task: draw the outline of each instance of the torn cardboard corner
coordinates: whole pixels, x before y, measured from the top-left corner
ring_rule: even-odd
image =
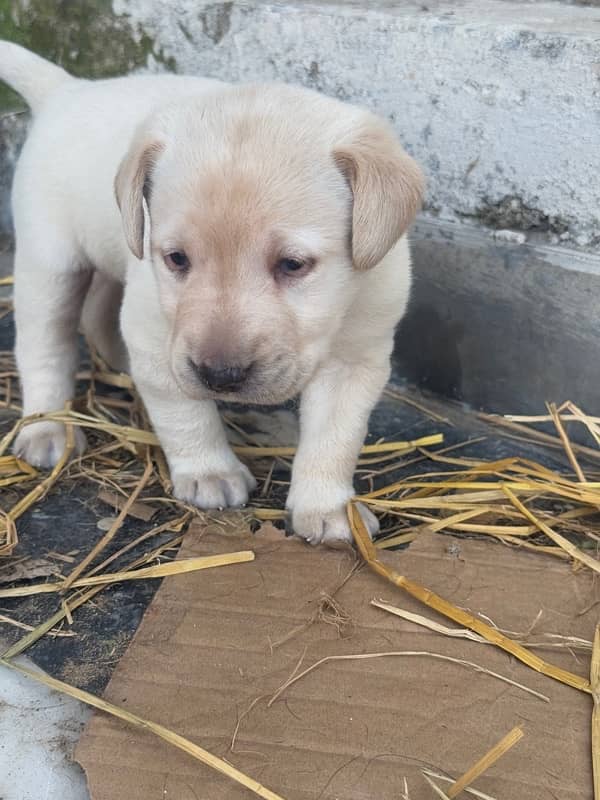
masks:
[[[381,597],[400,607],[446,622],[365,568],[357,569],[355,552],[314,549],[269,529],[252,537],[247,533],[226,534],[197,528],[186,537],[180,558],[251,548],[257,553],[255,562],[165,579],[106,691],[106,699],[177,732],[228,761],[287,800],[396,800],[403,796],[406,776],[410,800],[431,800],[434,794],[419,771],[425,767],[458,778],[516,724],[524,728],[525,737],[476,781],[473,787],[501,800],[592,800],[589,728],[591,697],[540,675],[491,645],[445,637],[373,607],[369,601]],[[421,536],[408,550],[382,556],[399,572],[423,584],[459,606],[484,615],[501,628],[526,635],[531,642],[545,641],[547,632],[592,640],[597,616],[598,590],[587,570],[573,573],[567,564],[494,544],[431,534]],[[92,800],[250,800],[252,793],[153,736],[99,713],[93,715],[75,754],[87,773]],[[584,676],[589,672],[590,654],[554,646],[542,651],[545,658]],[[404,652],[375,659],[335,661],[323,664],[287,688],[270,706],[268,701],[291,676],[328,655]],[[474,668],[436,659],[429,652],[473,662],[547,696],[549,702]]]

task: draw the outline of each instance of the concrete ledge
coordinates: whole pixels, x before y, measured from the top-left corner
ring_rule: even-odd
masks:
[[[412,235],[415,275],[413,293],[407,315],[398,330],[394,362],[396,380],[407,380],[422,388],[466,402],[476,408],[503,413],[542,413],[546,401],[572,400],[592,412],[598,409],[600,394],[600,308],[600,256],[565,249],[500,242],[481,229],[465,225],[448,226],[435,222],[420,222]]]

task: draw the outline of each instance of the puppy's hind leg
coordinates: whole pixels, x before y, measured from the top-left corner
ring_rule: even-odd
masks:
[[[42,244],[18,241],[15,259],[15,288],[16,358],[21,381],[24,416],[61,410],[74,394],[75,373],[78,363],[78,327],[84,298],[91,279],[91,270],[78,267],[75,255],[70,247],[46,241]],[[53,466],[58,462],[66,447],[66,433],[64,425],[50,421],[43,421],[25,426],[15,440],[14,453],[35,466],[45,468]],[[80,454],[85,448],[85,435],[75,428],[75,450]]]
[[[81,329],[87,340],[98,352],[101,357],[115,370],[121,372],[128,372],[128,359],[126,347],[121,333],[119,320],[124,290],[123,284],[107,275],[95,270],[91,285],[86,295],[81,318]]]

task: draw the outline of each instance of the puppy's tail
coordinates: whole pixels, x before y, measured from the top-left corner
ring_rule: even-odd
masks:
[[[40,108],[46,98],[62,83],[75,79],[61,68],[14,43],[0,40],[0,79],[6,82],[23,97],[34,113]]]

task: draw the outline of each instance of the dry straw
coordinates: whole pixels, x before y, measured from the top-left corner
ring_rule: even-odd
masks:
[[[600,625],[597,625],[595,633],[592,654],[590,672],[590,680],[594,705],[592,715],[591,735],[592,749],[592,758],[594,789],[594,796],[595,800],[600,800]]]
[[[22,514],[43,497],[57,481],[70,460],[74,446],[74,439],[72,425],[66,425],[66,444],[65,449],[60,459],[47,477],[42,480],[7,512],[2,511],[0,519],[0,536],[4,536],[4,542],[0,542],[0,555],[10,554],[16,543],[17,537],[15,522]],[[26,468],[20,460],[16,459],[16,463],[23,474],[28,478],[32,477],[32,472]]]
[[[446,793],[449,799],[452,800],[462,792],[477,778],[490,768],[493,764],[513,747],[525,735],[520,727],[515,727],[468,770],[447,789]]]
[[[76,581],[78,577],[92,562],[103,549],[110,543],[121,526],[128,513],[129,507],[133,505],[136,501],[149,479],[153,470],[153,464],[149,461],[140,480],[119,513],[111,527],[95,546],[79,564],[74,568],[65,581],[62,590],[66,590]]]
[[[547,662],[526,648],[467,612],[455,606],[428,589],[398,573],[383,563],[377,556],[377,551],[372,542],[359,510],[354,502],[348,505],[348,514],[354,538],[360,553],[371,569],[424,604],[464,627],[473,631],[510,654],[533,669],[560,682],[589,693],[591,689],[589,681],[575,674]]]
[[[521,547],[598,572],[600,563],[588,548],[599,546],[600,481],[585,465],[600,462],[600,450],[570,442],[567,424],[583,425],[600,449],[600,418],[588,416],[571,402],[558,407],[549,404],[547,416],[510,419],[484,416],[486,421],[502,426],[505,436],[530,441],[564,452],[573,474],[558,472],[526,459],[506,458],[490,462],[456,456],[457,451],[474,441],[458,443],[436,452],[427,449],[443,442],[441,433],[406,441],[380,442],[363,447],[357,474],[364,489],[355,498],[381,514],[386,537],[373,546],[354,501],[349,507],[349,519],[358,548],[371,569],[462,627],[458,630],[378,601],[378,607],[445,636],[459,636],[499,647],[537,671],[594,696],[594,710],[592,723],[594,778],[597,799],[600,768],[599,742],[600,642],[596,633],[589,681],[540,659],[522,642],[467,613],[422,586],[388,568],[378,555],[384,549],[413,541],[423,533],[449,532],[490,537],[510,547]],[[78,375],[90,388],[66,410],[19,420],[0,441],[0,486],[17,493],[18,500],[0,511],[0,555],[10,554],[17,541],[17,520],[58,485],[71,480],[97,483],[100,498],[120,511],[107,532],[63,581],[1,591],[0,598],[53,591],[62,593],[60,609],[3,653],[5,663],[18,654],[72,616],[78,608],[115,581],[161,577],[191,570],[252,560],[252,552],[158,564],[154,563],[182,540],[182,531],[198,511],[171,498],[167,465],[143,408],[136,397],[103,393],[102,385],[133,392],[131,378],[111,372],[99,358],[93,357],[91,368]],[[227,423],[241,440],[234,448],[241,458],[252,461],[253,472],[263,481],[258,503],[246,511],[244,519],[273,520],[286,516],[280,499],[288,481],[274,467],[288,470],[294,447],[265,447],[231,419]],[[64,423],[67,431],[67,450],[53,471],[44,476],[8,452],[21,427],[42,419]],[[57,688],[140,726],[144,727],[267,798],[279,797],[176,734],[71,687],[55,682]],[[128,515],[148,521],[163,510],[170,518],[129,542],[99,563],[103,553],[119,534]],[[0,352],[0,405],[18,411],[19,393],[12,355]],[[141,543],[169,530],[173,537],[116,572],[106,572],[109,566]],[[84,456],[71,462],[74,426],[88,430],[92,444]],[[424,463],[430,471],[374,488],[373,481],[383,484],[387,475]],[[440,653],[416,652],[361,654],[366,659],[391,655],[440,658]],[[470,662],[456,662],[487,673],[547,700],[543,695]],[[300,666],[274,697],[324,663],[325,659],[300,673]],[[443,790],[431,783],[439,797],[455,797],[456,785]],[[430,419],[447,425],[450,421],[416,404]],[[554,424],[556,436],[532,427],[539,423]],[[565,637],[551,644],[557,648],[575,645]],[[465,785],[465,790],[480,798],[487,797]],[[464,776],[472,780],[474,767]]]
[[[218,555],[181,559],[174,562],[165,563],[130,571],[122,571],[114,573],[103,573],[98,575],[81,578],[71,582],[68,586],[66,581],[53,583],[49,582],[22,587],[14,587],[0,590],[0,598],[22,597],[45,593],[62,592],[71,586],[76,588],[134,580],[153,579],[188,573],[211,568],[253,561],[255,557],[253,551],[240,551]]]
[[[61,609],[7,649],[1,656],[5,659],[10,659],[23,652],[64,620],[66,615],[64,605]],[[121,548],[88,573],[90,575],[100,572],[127,552],[136,547],[139,543],[165,532],[170,531],[175,532],[181,529],[187,518],[187,514],[152,529]],[[133,570],[140,566],[151,563],[162,556],[165,552],[179,545],[183,539],[183,535],[177,535],[136,559],[126,566],[129,570]],[[91,599],[110,584],[101,584],[84,590],[76,590],[68,596],[67,601],[70,613]]]
[[[372,600],[371,605],[413,623],[448,637],[465,639],[483,644],[494,644],[481,636],[465,628],[450,628],[421,615],[402,609],[382,600]],[[539,642],[526,641],[530,648],[566,649],[572,652],[579,650],[585,652],[592,651],[592,643],[579,637],[564,636],[557,634],[543,633]],[[508,631],[500,631],[523,644],[529,637],[529,633],[516,633]]]
[[[425,780],[429,779],[428,783],[433,788],[437,789],[441,792],[438,786],[434,784],[432,779],[452,784],[454,780],[448,776],[427,768],[423,768],[421,772]],[[466,787],[464,791],[468,794],[481,800],[497,800],[494,797],[471,787]],[[447,796],[442,792],[441,797]]]

